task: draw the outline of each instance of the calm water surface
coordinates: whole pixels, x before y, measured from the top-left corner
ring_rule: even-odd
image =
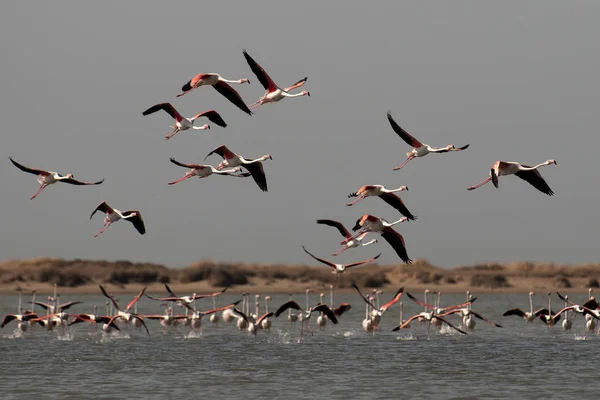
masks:
[[[291,327],[284,315],[274,320],[271,332],[259,331],[257,337],[241,333],[232,325],[221,323],[216,327],[204,318],[202,334],[193,334],[183,326],[172,328],[164,334],[157,321],[147,321],[151,335],[132,329],[116,335],[90,334],[90,326],[82,324],[73,326],[70,335],[59,337],[56,332],[46,332],[39,329],[15,336],[14,322],[0,330],[0,391],[2,399],[164,399],[203,398],[376,399],[497,399],[598,398],[598,347],[600,339],[595,333],[584,337],[583,317],[577,316],[572,331],[566,332],[559,326],[549,330],[540,320],[528,325],[518,317],[501,317],[503,311],[516,306],[528,310],[528,295],[480,294],[472,309],[505,326],[498,329],[478,320],[474,332],[467,335],[436,332],[428,342],[425,330],[414,323],[411,329],[395,332],[390,330],[398,324],[399,308],[395,305],[382,317],[381,330],[373,335],[362,331],[361,322],[364,317],[364,304],[356,294],[336,295],[336,305],[343,301],[353,304],[352,310],[342,316],[339,325],[327,324],[326,328],[298,344],[299,324]],[[94,303],[103,311],[106,300],[98,295],[63,296],[62,301],[81,300],[85,303],[70,308],[73,313],[92,312]],[[0,313],[16,312],[17,296],[0,296]],[[162,309],[157,302],[144,298],[139,303],[138,313],[160,313]],[[404,296],[404,319],[422,309]],[[442,306],[464,301],[465,295],[443,294]],[[240,299],[239,295],[227,294],[218,298],[221,305]],[[287,300],[287,295],[272,295],[271,309]],[[547,295],[536,295],[534,307],[547,305]],[[582,303],[587,299],[587,293],[569,295],[571,300]],[[211,300],[198,300],[198,309],[211,309]],[[563,303],[554,295],[553,307],[558,309]],[[120,302],[126,304],[132,296],[120,295]],[[390,291],[381,296],[384,303],[393,295]],[[304,294],[295,297],[304,305]],[[452,317],[452,321],[459,325],[459,317]]]

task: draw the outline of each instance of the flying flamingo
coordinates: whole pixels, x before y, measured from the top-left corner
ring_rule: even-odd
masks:
[[[406,153],[407,157],[402,163],[392,170],[398,170],[405,166],[408,162],[417,157],[423,157],[431,153],[442,153],[466,150],[469,146],[469,144],[458,148],[451,144],[441,148],[434,148],[424,143],[420,142],[398,125],[394,119],[392,118],[391,111],[387,111],[387,116],[388,120],[396,134],[397,134],[409,145],[413,147],[413,148],[410,152]]]
[[[348,249],[361,246],[367,246],[374,243],[377,243],[377,238],[365,243],[361,242],[368,233],[369,232],[364,232],[364,233],[355,238],[350,240],[346,243],[342,245],[344,246],[339,250],[331,254],[332,256],[336,256]],[[319,219],[316,223],[331,226],[337,228],[340,233],[347,239],[351,238],[352,236],[348,230],[340,222],[333,220],[323,219]]]
[[[352,236],[342,241],[342,245],[359,236],[365,232],[380,232],[382,237],[392,246],[400,258],[407,264],[411,264],[412,260],[408,256],[404,240],[401,234],[396,231],[392,228],[393,225],[407,221],[408,217],[404,217],[394,222],[390,223],[383,219],[369,214],[364,214],[356,223],[352,229],[357,232]]]
[[[473,331],[476,324],[475,320],[472,318],[474,317],[484,321],[495,327],[501,328],[502,326],[482,316],[479,313],[472,311],[471,307],[473,298],[467,290],[467,300],[471,302],[464,308],[453,309],[449,311],[440,314],[441,317],[443,317],[454,314],[459,314],[462,318],[463,323],[463,327],[468,331]]]
[[[189,129],[202,130],[210,129],[210,125],[206,124],[198,127],[194,125],[195,120],[201,117],[205,117],[215,124],[222,127],[227,127],[227,125],[218,112],[214,110],[206,110],[190,118],[183,117],[170,103],[159,103],[146,110],[142,113],[145,116],[163,110],[168,113],[171,117],[175,119],[175,124],[171,128],[174,130],[166,136],[165,139],[169,139],[180,131],[184,131]]]
[[[191,318],[191,325],[193,328],[201,331],[201,320],[203,316],[210,315],[210,318],[218,312],[223,311],[230,310],[241,302],[239,300],[233,303],[222,307],[214,308],[210,310],[206,311],[199,311],[193,310]],[[194,305],[195,308],[195,302]]]
[[[371,312],[372,328],[378,328],[379,323],[383,314],[393,305],[400,300],[404,292],[404,288],[402,287],[397,291],[392,299],[387,303],[382,306],[376,306],[364,296],[358,287],[354,282],[352,286],[358,293],[365,303],[370,306],[372,310]]]
[[[407,208],[400,197],[394,194],[394,192],[404,191],[404,190],[408,191],[408,186],[402,186],[394,190],[387,189],[382,185],[364,185],[355,192],[347,196],[350,197],[356,197],[358,198],[345,205],[351,206],[370,196],[376,196],[380,198],[400,212],[404,216],[411,220],[418,219]]]
[[[427,336],[429,341],[430,337],[430,330],[431,324],[434,318],[438,319],[455,330],[462,334],[468,334],[452,324],[443,317],[438,314],[436,307],[420,301],[413,296],[407,292],[407,296],[416,303],[431,310],[429,311],[424,311],[415,315],[411,317],[402,324],[392,330],[393,331],[397,331],[409,327],[411,322],[416,319],[420,319],[424,320],[428,322],[427,331]],[[473,298],[465,303],[445,308],[448,309],[464,307],[464,306],[473,302],[477,298]]]
[[[157,298],[150,296],[146,294],[145,296],[151,299],[159,301],[175,302],[180,305],[184,306],[192,311],[195,311],[190,306],[195,300],[210,297],[214,297],[219,295],[225,292],[228,287],[226,287],[222,290],[218,292],[207,294],[200,294],[194,293],[190,296],[183,296],[179,297],[174,294],[165,282],[165,287],[169,293],[169,297],[165,297]]]
[[[136,230],[142,235],[146,233],[145,224],[139,211],[137,210],[120,211],[109,206],[106,202],[101,202],[95,209],[90,216],[90,220],[97,211],[99,211],[106,214],[103,227],[93,236],[96,237],[105,231],[112,223],[122,219],[126,220],[132,223]]]
[[[92,314],[86,313],[75,315],[75,317],[69,324],[69,326],[79,323],[85,322],[90,324],[91,330],[91,335],[94,335],[96,327],[98,323],[102,323],[106,325],[103,329],[108,331],[108,327],[112,328],[120,332],[120,329],[115,323],[109,315],[101,316],[97,314],[97,307],[95,304],[93,307],[94,311]]]
[[[598,307],[598,302],[592,297],[582,305],[575,304],[568,300],[567,295],[563,296],[557,292],[557,294],[565,303],[565,307],[555,315],[566,314],[563,323],[563,330],[570,330],[573,322],[568,317],[568,311],[571,310],[576,313],[585,315],[586,321],[586,331],[591,331],[595,328],[596,324],[595,320],[600,319],[600,312],[596,311]],[[569,323],[565,323],[565,321],[569,321]]]
[[[11,162],[18,168],[23,171],[38,176],[37,180],[41,186],[40,186],[38,190],[30,199],[31,200],[38,196],[46,187],[57,182],[61,182],[76,185],[98,185],[103,183],[104,179],[96,182],[85,182],[74,179],[73,174],[61,175],[53,171],[47,171],[39,169],[30,168],[18,163],[9,156]]]
[[[473,190],[491,181],[496,188],[498,188],[498,177],[513,174],[526,181],[531,185],[543,193],[551,196],[555,193],[550,188],[537,169],[543,166],[554,164],[557,165],[557,161],[551,159],[532,167],[527,165],[523,165],[516,162],[497,161],[493,163],[490,172],[490,177],[475,185],[466,189],[469,190]]]
[[[554,326],[556,322],[560,321],[560,313],[553,314],[551,307],[551,294],[549,291],[548,296],[548,309],[537,312],[536,311],[536,316],[538,316],[548,327],[549,328]]]
[[[177,97],[182,96],[199,87],[208,85],[212,86],[215,90],[221,94],[240,109],[251,116],[252,113],[237,91],[230,86],[229,83],[243,84],[244,83],[250,83],[248,79],[244,78],[237,80],[226,80],[216,73],[200,73],[182,86],[182,93],[178,94]]]
[[[236,308],[234,308],[234,313],[238,314],[242,318],[246,321],[247,325],[247,330],[249,334],[257,335],[256,334],[259,329],[262,323],[267,318],[271,317],[273,314],[273,312],[266,313],[259,317],[255,320],[247,315],[243,312]]]
[[[322,330],[325,328],[327,321],[327,319],[323,312],[320,312],[318,317],[317,318],[316,323],[318,327]],[[323,300],[325,295],[323,294],[325,293],[320,293],[320,304],[324,304],[324,302]]]
[[[26,331],[29,325],[29,320],[36,319],[40,318],[35,313],[31,312],[22,313],[22,294],[20,289],[18,292],[19,294],[18,299],[17,314],[8,314],[4,316],[0,325],[0,328],[2,328],[7,324],[14,320],[17,321],[17,328],[21,331]],[[37,322],[43,326],[45,325],[41,322]]]
[[[290,94],[289,91],[302,86],[306,83],[307,79],[306,77],[293,84],[293,85],[284,89],[279,88],[261,66],[243,49],[243,54],[251,69],[265,89],[266,91],[264,95],[255,102],[248,106],[251,110],[264,104],[277,102],[286,97],[291,98],[305,96],[310,96],[309,92],[305,91],[295,94]]]
[[[225,145],[221,145],[209,153],[205,158],[205,161],[212,153],[217,154],[224,159],[217,167],[216,170],[221,170],[227,167],[234,167],[241,166],[248,170],[261,190],[267,192],[267,184],[263,166],[261,161],[268,159],[272,160],[271,155],[265,155],[254,160],[247,159],[229,150]]]
[[[196,176],[200,178],[205,178],[213,174],[220,175],[227,175],[237,177],[247,177],[251,175],[250,173],[241,173],[241,167],[235,167],[231,169],[225,170],[218,170],[210,165],[188,164],[181,163],[172,158],[169,160],[174,164],[186,168],[191,168],[183,177],[176,180],[168,183],[168,185],[172,185]]]
[[[102,285],[98,285],[103,295],[111,301],[115,308],[116,314],[112,316],[108,324],[110,326],[116,319],[120,319],[127,323],[131,322],[133,319],[137,319],[141,322],[145,329],[149,336],[149,331],[142,317],[136,314],[128,312],[131,308],[144,294],[146,289],[145,287],[128,303],[124,310],[121,309],[117,301],[112,294],[108,294],[104,287]]]
[[[330,307],[334,312],[335,316],[340,316],[351,309],[351,305],[348,303],[342,302],[339,306],[335,307],[334,304],[334,285],[329,285],[330,291]]]
[[[298,340],[299,344],[303,335],[303,329],[305,324],[310,333],[312,336],[312,331],[308,323],[311,317],[312,313],[317,312],[323,312],[327,317],[333,324],[337,324],[338,322],[337,318],[334,313],[327,305],[323,304],[319,304],[313,307],[303,310],[301,306],[297,303],[292,300],[281,305],[275,313],[275,317],[279,316],[286,310],[290,308],[297,310],[303,313],[303,320],[301,326],[300,336]]]
[[[298,314],[295,313],[293,314],[290,307],[288,310],[288,314],[287,318],[291,325],[293,325],[298,319]],[[293,299],[293,294],[291,293],[289,293],[289,301],[292,301]],[[308,297],[308,292],[307,295]],[[308,305],[308,300],[307,303]]]
[[[529,300],[530,308],[529,312],[522,311],[522,310],[518,308],[514,308],[505,312],[502,316],[516,315],[521,317],[525,319],[526,322],[531,322],[534,320],[535,316],[536,313],[541,310],[541,309],[535,312],[533,310],[533,303],[532,298],[535,293],[533,292],[529,292]]]
[[[308,255],[309,255],[314,259],[334,269],[333,270],[332,273],[336,274],[339,283],[341,275],[346,269],[365,264],[370,263],[376,260],[380,257],[381,253],[372,258],[366,260],[345,264],[333,263],[324,259],[315,256],[306,250],[305,246],[301,246]]]

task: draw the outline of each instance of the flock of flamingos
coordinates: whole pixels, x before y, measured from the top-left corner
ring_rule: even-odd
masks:
[[[285,314],[290,325],[300,323],[299,344],[304,334],[304,327],[313,335],[309,322],[313,314],[317,313],[316,326],[323,331],[328,321],[337,325],[341,316],[352,308],[349,303],[334,304],[334,285],[330,285],[329,306],[324,299],[325,294],[321,292],[319,302],[311,307],[310,297],[311,289],[305,291],[305,308],[293,300],[293,294],[289,293],[289,300],[279,306],[274,312],[269,310],[270,295],[264,296],[264,313],[260,311],[261,294],[242,293],[242,299],[225,306],[217,307],[217,299],[227,288],[214,293],[202,294],[194,293],[190,296],[177,296],[165,283],[166,297],[149,296],[144,288],[123,308],[117,298],[100,285],[100,292],[107,298],[105,314],[98,313],[97,305],[93,305],[93,313],[71,313],[66,310],[83,302],[77,300],[61,303],[55,287],[54,296],[49,296],[46,303],[35,299],[36,291],[32,291],[31,309],[23,312],[22,295],[19,291],[17,313],[5,315],[0,326],[4,328],[9,323],[16,321],[15,336],[31,330],[57,331],[59,336],[71,335],[70,326],[77,324],[90,324],[92,337],[99,327],[105,335],[119,335],[123,329],[143,329],[150,335],[146,320],[159,320],[163,334],[179,325],[186,327],[192,332],[202,332],[202,318],[206,315],[213,326],[218,326],[219,322],[235,325],[239,331],[254,335],[261,331],[270,331],[273,320]],[[415,321],[427,323],[427,339],[430,340],[430,329],[432,325],[440,332],[446,325],[446,332],[453,331],[463,334],[474,330],[477,318],[497,328],[503,327],[471,309],[476,299],[468,290],[466,301],[461,304],[440,306],[441,292],[425,290],[423,302],[400,287],[386,304],[380,305],[379,295],[383,293],[378,289],[364,295],[357,285],[352,284],[365,305],[365,316],[362,322],[362,329],[369,334],[379,331],[383,315],[395,304],[399,303],[399,323],[392,331],[410,328]],[[551,293],[548,293],[548,308],[533,309],[533,292],[529,292],[529,311],[514,308],[507,311],[502,316],[519,316],[529,323],[539,318],[549,329],[559,322],[564,313],[562,327],[566,332],[572,329],[575,315],[582,314],[585,318],[585,334],[594,331],[600,318],[600,305],[592,296],[590,287],[588,300],[583,304],[576,304],[570,301],[566,295],[556,294],[564,303],[564,307],[556,312],[551,309]],[[144,297],[159,302],[164,309],[164,313],[142,314],[137,312],[137,303]],[[404,320],[403,315],[403,304],[400,300],[404,294],[424,310]],[[196,301],[212,298],[212,308],[205,311],[197,310]],[[46,316],[39,316],[35,311],[37,305],[46,311]],[[458,326],[448,320],[450,316],[461,317]],[[436,296],[432,304],[427,302],[427,294]],[[177,305],[181,309],[185,308],[185,313],[174,313]],[[250,308],[254,297],[254,310]]]
[[[205,311],[196,311],[195,301],[207,297],[215,299],[221,292],[209,294],[178,297],[166,286],[168,297],[153,298],[162,302],[175,303],[185,308],[185,315],[174,315],[173,306],[166,306],[165,314],[149,315],[136,314],[136,303],[146,294],[143,289],[124,309],[102,286],[100,292],[110,300],[105,316],[98,315],[95,309],[93,314],[69,314],[65,310],[81,302],[60,303],[56,293],[46,304],[32,299],[32,310],[23,313],[20,300],[18,313],[5,316],[1,327],[12,321],[17,321],[19,330],[26,330],[28,326],[39,325],[49,329],[85,322],[94,326],[100,322],[105,330],[121,330],[116,321],[144,328],[149,333],[145,320],[159,320],[165,328],[180,322],[199,330],[202,316],[209,315],[212,323],[217,321],[219,311],[223,321],[230,322],[237,318],[237,327],[255,334],[259,329],[270,329],[272,316],[278,317],[287,310],[290,322],[301,321],[301,338],[313,313],[318,313],[317,325],[322,328],[328,320],[335,324],[343,313],[351,308],[349,304],[333,306],[333,286],[329,306],[322,301],[310,308],[308,289],[304,308],[291,299],[273,312],[268,311],[269,296],[265,297],[266,312],[259,316],[257,299],[255,312],[251,314],[249,296],[244,296],[242,306],[237,309],[238,302],[226,306]],[[371,214],[365,214],[357,220],[350,233],[341,222],[321,218],[317,223],[335,227],[344,237],[333,257],[350,248],[367,246],[378,241],[363,242],[368,233],[378,233],[395,251],[401,260],[409,265],[412,261],[408,254],[403,236],[392,227],[398,223],[417,219],[396,193],[407,190],[406,185],[395,189],[388,189],[382,185],[373,184],[363,186],[348,196],[354,199],[346,205],[351,206],[370,196],[379,197],[403,216],[393,223]],[[311,96],[306,90],[292,94],[291,90],[305,86],[306,77],[286,88],[279,87],[256,61],[244,50],[243,55],[250,68],[266,91],[256,102],[247,105],[239,94],[230,84],[250,83],[249,79],[228,80],[215,73],[200,73],[183,85],[178,98],[202,86],[211,86],[242,111],[249,115],[259,106],[288,98]],[[266,192],[268,188],[263,162],[273,158],[268,154],[255,159],[245,158],[222,145],[208,153],[204,160],[215,153],[223,159],[216,167],[208,164],[187,164],[171,158],[172,164],[189,169],[184,176],[168,183],[172,185],[194,177],[205,178],[213,174],[244,178],[251,176],[261,190]],[[469,296],[465,303],[441,308],[438,294],[436,304],[428,304],[426,298],[422,301],[407,293],[409,298],[426,309],[405,321],[400,318],[400,325],[396,329],[408,328],[412,320],[427,321],[428,327],[432,324],[439,328],[444,324],[463,335],[475,326],[475,317],[496,326],[500,326],[471,310],[471,303],[476,299]],[[516,175],[546,195],[554,194],[537,169],[543,166],[557,163],[551,159],[534,166],[498,160],[492,164],[488,178],[467,189],[473,190],[491,181],[497,189],[499,176]],[[172,130],[166,137],[167,141],[181,131],[210,129],[210,125],[195,126],[195,120],[206,117],[211,123],[224,128],[228,125],[216,110],[206,110],[190,118],[183,117],[171,103],[159,103],[142,112],[145,117],[162,110],[174,119]],[[550,308],[533,311],[531,303],[529,313],[516,309],[507,312],[531,321],[537,316],[550,327],[559,320],[562,313],[584,313],[591,331],[600,315],[597,302],[592,298],[583,305],[571,304],[554,314]],[[419,141],[400,126],[388,110],[387,117],[393,131],[412,148],[406,155],[406,159],[393,170],[399,170],[412,160],[433,153],[446,153],[466,150],[470,144],[459,147],[452,145],[436,148]],[[363,329],[369,332],[379,329],[379,323],[383,314],[403,296],[404,292],[401,288],[387,304],[379,306],[378,292],[365,295],[354,285],[366,305]],[[22,171],[36,175],[40,186],[31,199],[37,197],[47,186],[60,182],[75,185],[101,185],[104,180],[89,182],[77,180],[72,174],[62,175],[56,172],[27,167],[10,158],[11,162]],[[139,210],[121,211],[102,202],[91,213],[90,220],[98,210],[105,214],[104,225],[94,236],[101,234],[113,223],[122,219],[130,222],[140,234],[145,234],[146,228]],[[317,257],[304,248],[305,252],[316,260],[332,268],[339,278],[346,269],[372,262],[380,256],[348,264],[341,264]],[[452,315],[462,315],[461,327],[455,326],[446,317]],[[35,312],[35,304],[45,308],[48,315],[38,316]],[[565,322],[573,320],[565,317]]]

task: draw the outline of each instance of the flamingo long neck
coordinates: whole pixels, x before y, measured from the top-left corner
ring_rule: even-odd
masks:
[[[331,285],[330,288],[330,306],[333,310],[334,307],[334,303],[333,290],[333,285]]]
[[[288,308],[288,317],[291,316],[291,308]],[[293,299],[292,293],[291,295],[290,293],[289,300],[290,301],[294,300]]]
[[[367,303],[365,306],[365,319],[369,319],[369,306]]]
[[[519,170],[524,171],[530,171],[535,170],[543,166],[550,165],[551,163],[547,161],[543,162],[532,167],[526,167],[520,166]]]
[[[199,126],[192,125],[192,129],[195,130],[203,130],[207,129],[205,125]]]
[[[255,302],[255,311],[256,319],[258,319],[259,309],[259,302],[257,302],[259,301]]]
[[[388,228],[389,227],[393,226],[404,221],[406,219],[403,217],[399,219],[398,220],[387,224]],[[385,227],[385,224],[384,225]]]
[[[530,313],[532,316],[533,312],[532,297],[531,293],[529,296],[530,308]]]
[[[424,303],[427,304],[428,304],[427,301],[427,295],[428,291],[425,291],[424,294]],[[426,311],[428,310],[427,307],[424,307],[425,312]]]
[[[377,309],[380,309],[380,302],[379,295],[379,291],[376,292],[376,297]]]
[[[401,302],[399,303],[400,313],[400,325],[404,324],[403,323],[403,303]]]
[[[22,312],[22,295],[21,291],[19,291],[18,300],[18,305],[17,314],[21,314]]]
[[[213,309],[216,309],[216,299],[214,296],[212,299],[213,305]]]
[[[551,295],[549,292],[548,297],[548,316],[551,316]]]
[[[35,289],[32,293],[32,313],[35,313],[35,303],[36,293]]]
[[[219,77],[219,81],[229,83],[241,84],[246,82],[241,79],[237,80],[228,80],[221,77]]]
[[[307,289],[306,294],[306,310],[310,309],[309,308],[309,292]]]
[[[283,91],[282,92],[282,96],[285,97],[292,98],[296,97],[300,97],[306,95],[306,93],[304,92],[297,93],[295,94],[291,94],[287,92]]]
[[[366,243],[363,243],[362,246],[367,246],[376,242],[377,242],[377,239],[372,239],[372,240]]]
[[[404,186],[402,186],[396,189],[388,190],[387,192],[389,193],[398,192],[406,190],[406,187]]]
[[[269,300],[265,299],[265,313],[269,314],[267,313],[269,313],[269,308],[268,306]]]

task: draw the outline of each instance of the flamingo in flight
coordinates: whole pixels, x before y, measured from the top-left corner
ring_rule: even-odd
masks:
[[[139,211],[137,210],[120,211],[109,206],[106,202],[103,202],[98,205],[92,213],[89,219],[92,219],[93,215],[98,211],[102,212],[106,214],[103,227],[93,236],[96,237],[102,233],[113,223],[121,219],[131,222],[137,231],[142,235],[146,233],[145,224]]]
[[[306,83],[307,77],[300,80],[289,87],[283,89],[279,88],[265,71],[244,49],[243,54],[251,69],[265,89],[266,91],[264,95],[255,102],[248,106],[251,110],[264,104],[277,102],[286,97],[291,98],[311,95],[308,91],[304,91],[294,94],[290,94],[289,91],[302,86]]]
[[[362,293],[358,287],[354,282],[352,285],[366,304],[371,307],[371,320],[372,328],[376,329],[378,326],[382,316],[390,307],[400,300],[404,292],[404,288],[402,287],[397,291],[392,299],[387,303],[382,306],[377,307],[368,299]]]
[[[104,179],[96,182],[85,182],[74,179],[73,174],[61,175],[56,172],[32,168],[25,166],[17,162],[11,157],[9,157],[11,162],[18,168],[23,171],[38,176],[37,180],[41,186],[40,186],[38,190],[30,199],[31,200],[38,196],[46,187],[57,182],[61,182],[76,185],[98,185],[103,183]]]
[[[571,322],[568,318],[568,311],[572,310],[573,312],[578,313],[584,315],[589,315],[591,318],[600,319],[596,312],[593,311],[598,305],[597,301],[593,299],[589,300],[585,303],[583,305],[579,305],[571,302],[566,295],[564,296],[557,292],[558,297],[565,302],[565,307],[550,317],[555,320],[553,324],[558,321],[559,317],[562,313],[566,313],[566,317],[562,327],[566,330],[570,330],[571,326],[567,323],[565,328],[565,320]]]
[[[7,324],[14,320],[17,321],[17,325],[18,329],[22,331],[26,331],[29,325],[29,320],[36,319],[36,320],[40,317],[32,311],[22,312],[22,294],[21,290],[17,290],[19,294],[18,299],[17,314],[8,314],[4,316],[0,325],[0,328],[2,328]],[[44,324],[40,321],[37,322],[44,327]],[[35,297],[35,290],[33,294]]]
[[[528,312],[522,310],[518,308],[514,308],[507,311],[502,315],[505,316],[516,315],[522,318],[527,322],[533,322],[534,319],[537,313],[544,309],[537,310],[535,313],[533,310],[533,301],[532,299],[535,293],[533,292],[529,292],[529,302],[530,308]]]
[[[275,313],[275,317],[279,317],[285,311],[290,308],[300,311],[303,315],[300,334],[298,341],[299,344],[303,335],[303,329],[305,324],[312,336],[312,331],[308,323],[311,317],[312,313],[317,312],[325,314],[330,321],[335,324],[338,324],[338,321],[334,311],[325,304],[319,304],[313,307],[303,310],[301,306],[297,302],[290,300],[279,307]]]
[[[402,186],[396,189],[387,189],[382,185],[364,185],[355,192],[347,196],[350,197],[356,197],[358,198],[345,205],[351,206],[370,196],[377,196],[400,212],[404,216],[405,216],[410,220],[418,219],[407,208],[400,197],[393,192],[408,191],[408,186]]]
[[[249,334],[256,335],[257,331],[262,328],[262,323],[270,317],[275,314],[272,312],[268,312],[259,317],[255,320],[247,315],[239,309],[235,308],[233,310],[235,314],[239,315],[247,324],[247,330]]]
[[[218,73],[200,73],[186,83],[181,88],[182,92],[177,95],[178,98],[201,86],[212,86],[214,89],[247,114],[252,115],[252,111],[248,107],[241,97],[238,92],[229,85],[231,83],[239,84],[250,83],[249,79],[243,78],[236,80],[229,80],[222,78]]]
[[[194,125],[195,120],[201,117],[205,117],[215,124],[222,127],[227,127],[227,125],[218,112],[211,110],[204,111],[190,118],[183,117],[170,103],[159,103],[149,108],[142,113],[144,116],[152,114],[158,111],[163,110],[168,113],[171,117],[175,119],[175,124],[171,128],[174,130],[166,136],[165,139],[169,139],[180,131],[184,131],[189,129],[202,130],[210,129],[210,125],[206,124],[199,126]]]
[[[147,327],[142,317],[137,314],[129,312],[129,311],[139,300],[144,294],[147,287],[145,287],[128,303],[124,310],[121,309],[117,301],[112,294],[108,294],[104,287],[102,285],[98,285],[103,295],[111,301],[117,311],[116,315],[112,316],[109,321],[107,325],[112,326],[113,322],[117,319],[121,319],[127,323],[131,322],[133,320],[138,320],[144,327],[148,335],[150,335]]]
[[[147,297],[154,300],[160,301],[175,302],[180,305],[184,306],[193,312],[197,311],[190,307],[190,304],[196,300],[205,298],[218,296],[225,292],[228,288],[227,286],[222,290],[214,293],[206,294],[200,294],[194,293],[190,296],[176,296],[165,282],[165,287],[168,293],[169,293],[169,297],[164,297],[158,298],[152,297],[146,294],[146,298]]]
[[[406,154],[407,158],[399,165],[392,170],[398,170],[405,166],[408,162],[417,157],[423,157],[431,153],[442,153],[460,151],[467,149],[469,144],[457,148],[451,144],[441,148],[434,148],[424,143],[420,142],[398,125],[391,115],[391,111],[387,111],[387,118],[395,133],[409,145],[413,147],[411,151]]]
[[[333,290],[334,286],[330,284],[329,289],[330,287],[330,307],[333,311],[336,316],[340,316],[351,309],[351,304],[344,302],[339,305],[339,306],[335,307],[334,302],[334,295]]]
[[[498,177],[513,174],[526,181],[531,185],[543,193],[552,196],[554,193],[542,177],[538,170],[540,167],[553,164],[557,165],[556,161],[552,159],[548,160],[532,167],[515,162],[496,161],[492,165],[490,172],[490,176],[481,182],[468,188],[469,191],[473,190],[491,181],[496,188],[498,188]]]
[[[403,217],[395,222],[390,223],[383,219],[369,214],[364,214],[356,223],[352,230],[357,232],[352,236],[341,242],[343,245],[356,238],[365,232],[380,232],[382,237],[392,246],[400,258],[407,264],[411,264],[412,260],[408,257],[404,239],[401,234],[396,231],[392,228],[393,225],[407,221],[408,217]]]
[[[241,167],[235,167],[231,169],[225,170],[218,170],[214,167],[210,165],[189,164],[185,164],[177,161],[173,158],[170,158],[170,161],[174,164],[186,168],[190,168],[190,171],[186,172],[184,176],[174,181],[168,183],[169,186],[196,176],[200,178],[205,178],[213,174],[220,175],[227,175],[237,177],[248,177],[252,174],[248,173],[241,173]]]
[[[209,152],[205,159],[214,153],[220,155],[224,160],[217,166],[216,170],[221,170],[227,167],[235,167],[240,166],[248,170],[259,187],[263,191],[267,192],[267,185],[266,178],[262,163],[261,161],[268,159],[272,160],[272,156],[268,154],[256,159],[247,159],[229,150],[224,144]]]
[[[369,232],[365,232],[360,235],[354,239],[349,240],[347,243],[343,244],[342,248],[336,252],[331,254],[332,256],[336,256],[340,254],[347,249],[362,246],[367,246],[374,243],[378,243],[377,238],[363,244],[362,241]],[[352,236],[342,223],[334,220],[323,219],[319,219],[316,223],[331,226],[337,228],[340,233],[347,239],[351,238]]]
[[[334,269],[333,270],[332,273],[336,274],[339,282],[341,275],[346,269],[365,264],[370,263],[378,259],[381,255],[381,253],[372,258],[366,260],[345,264],[333,263],[324,259],[317,257],[312,254],[302,245],[303,250],[314,259]]]

